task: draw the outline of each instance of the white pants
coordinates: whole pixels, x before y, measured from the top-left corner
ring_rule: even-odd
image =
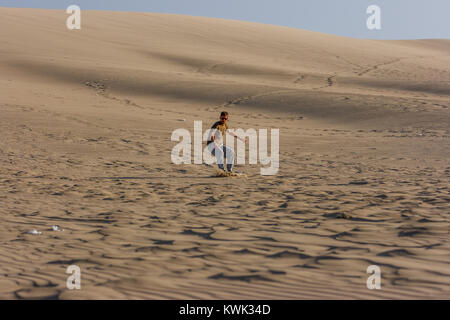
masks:
[[[222,145],[219,146],[215,143],[210,143],[207,147],[211,154],[216,157],[218,166],[220,169],[224,170],[224,158],[226,158],[227,169],[230,173],[231,172],[234,164],[234,159],[235,155],[234,151],[230,148],[226,146]]]

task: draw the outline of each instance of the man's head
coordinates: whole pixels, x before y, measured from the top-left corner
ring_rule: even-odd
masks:
[[[220,122],[221,124],[225,124],[228,120],[228,112],[224,111],[222,113],[221,111],[220,118]]]

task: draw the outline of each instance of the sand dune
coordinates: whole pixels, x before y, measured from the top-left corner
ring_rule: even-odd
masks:
[[[55,10],[0,8],[0,202],[0,297],[8,299],[48,298],[207,299],[261,299],[450,298],[449,216],[450,40],[382,41],[350,39],[313,32],[260,24],[167,14],[82,11],[82,30],[70,31],[65,28],[66,12]],[[183,127],[193,131],[193,120],[203,120],[205,128],[214,122],[221,110],[228,110],[233,128],[280,128],[280,170],[277,176],[259,176],[259,166],[238,166],[249,178],[215,178],[215,168],[204,165],[173,165],[170,160],[172,130]],[[82,290],[66,290],[67,265],[78,264],[82,273]],[[382,290],[366,289],[367,266],[379,265],[382,273]],[[43,234],[35,235],[26,233],[34,228]],[[52,231],[52,225],[58,225],[65,231]]]

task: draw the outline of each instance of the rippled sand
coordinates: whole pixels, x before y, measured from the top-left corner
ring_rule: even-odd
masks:
[[[280,27],[250,23],[174,15],[82,11],[82,30],[70,31],[65,28],[65,11],[0,8],[2,19],[0,57],[0,298],[124,299],[261,299],[450,298],[449,213],[449,150],[450,40],[392,41],[357,40]],[[193,120],[202,120],[206,130],[224,109],[230,112],[230,126],[237,128],[280,128],[280,172],[274,176],[260,176],[259,165],[236,166],[248,176],[217,178],[215,168],[204,165],[173,165],[170,160],[172,130],[182,127],[193,131]],[[81,269],[82,290],[66,290],[67,266],[78,265]],[[367,290],[367,266],[378,265],[381,269],[381,290]],[[57,224],[63,231],[51,230]],[[34,229],[42,234],[27,234]]]

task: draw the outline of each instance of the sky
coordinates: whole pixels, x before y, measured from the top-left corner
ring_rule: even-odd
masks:
[[[0,7],[11,7],[65,9],[72,4],[78,5],[83,10],[108,10],[170,13],[248,21],[276,25],[285,26],[343,36],[358,38],[379,39],[412,39],[441,38],[450,39],[450,0],[225,0],[68,0],[0,0]],[[381,29],[369,30],[366,24],[369,15],[365,12],[370,5],[376,5],[380,7]]]

